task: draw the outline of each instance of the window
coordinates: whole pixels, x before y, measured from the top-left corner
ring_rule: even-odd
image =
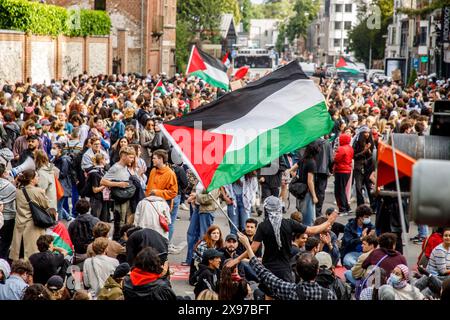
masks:
[[[265,35],[267,38],[268,34],[268,30],[265,30]]]
[[[106,0],[95,0],[94,5],[94,10],[101,10],[105,11],[106,9]]]
[[[345,21],[344,24],[344,29],[346,30],[350,30],[352,25],[351,26],[351,21]]]
[[[396,27],[394,26],[390,29],[392,30],[391,35],[391,45],[395,45],[396,41]]]
[[[338,39],[334,39],[334,47],[340,47],[341,43],[341,39],[340,38]]]
[[[352,12],[352,4],[345,4],[345,12]]]
[[[344,47],[348,47],[349,45],[349,40],[350,39],[346,38],[344,40],[343,46],[344,44]]]
[[[419,45],[422,46],[426,45],[427,41],[427,28],[426,26],[424,27],[420,27],[420,32]]]
[[[334,29],[337,30],[341,30],[342,24],[342,22],[340,21],[335,21],[334,24]]]
[[[342,4],[335,4],[335,12],[342,12]]]

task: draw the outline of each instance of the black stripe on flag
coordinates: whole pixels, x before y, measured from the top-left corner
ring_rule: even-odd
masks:
[[[296,60],[292,62],[278,69],[266,76],[256,81],[250,83],[246,86],[238,90],[228,93],[216,100],[195,110],[183,117],[175,119],[166,123],[176,126],[194,127],[194,121],[201,121],[202,130],[211,130],[219,127],[225,123],[231,122],[244,116],[249,113],[252,109],[272,94],[280,90],[294,81],[301,79],[308,79]],[[284,102],[280,100],[280,105]]]
[[[226,73],[227,72],[227,68],[226,67],[221,61],[211,56],[203,51],[197,47],[198,52],[205,63],[217,69],[221,70]]]

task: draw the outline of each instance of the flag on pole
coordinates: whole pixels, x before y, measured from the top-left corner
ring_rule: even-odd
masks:
[[[359,72],[358,67],[348,58],[340,57],[339,61],[338,62],[335,67],[339,70],[349,72],[353,74],[358,74]]]
[[[231,56],[229,51],[227,51],[225,55],[222,59],[222,62],[228,69],[231,65]]]
[[[244,78],[246,74],[247,74],[249,70],[249,66],[244,66],[240,68],[236,71],[236,72],[234,76],[234,80],[238,80]]]
[[[282,155],[305,146],[331,131],[334,124],[327,110],[323,95],[302,70],[297,62],[295,61],[240,89],[226,94],[219,99],[197,109],[185,116],[162,124],[161,129],[173,146],[181,155],[184,161],[194,172],[208,191],[233,182],[245,174],[268,164]]]
[[[195,46],[193,46],[189,60],[187,68],[187,75],[191,75],[196,76],[202,79],[209,84],[213,86],[227,90],[229,89],[229,79],[227,73],[227,67],[219,60],[211,56],[199,49]]]
[[[166,89],[161,79],[160,79],[156,85],[154,89],[154,90],[158,90],[161,94],[166,95],[167,93]]]

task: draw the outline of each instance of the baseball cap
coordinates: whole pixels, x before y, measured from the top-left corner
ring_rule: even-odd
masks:
[[[40,123],[42,126],[47,125],[51,125],[51,123],[48,119],[44,119],[40,121]]]
[[[207,249],[203,254],[202,262],[205,264],[206,263],[211,259],[218,257],[222,257],[223,255],[223,253],[217,250],[212,248],[213,249]]]
[[[130,271],[130,266],[128,263],[124,262],[124,263],[119,264],[115,270],[113,276],[113,278],[117,279],[118,278],[122,278],[126,276]]]
[[[36,123],[35,126],[36,129],[41,129],[42,127],[43,126],[39,123]]]
[[[46,284],[47,288],[51,290],[60,290],[64,285],[64,281],[61,276],[55,275],[51,277],[50,277]]]
[[[238,241],[238,239],[236,235],[234,234],[229,234],[228,236],[227,234],[225,241],[234,240],[234,241]]]
[[[116,109],[115,108],[112,112],[112,114],[119,114],[122,112],[120,110]]]
[[[332,266],[332,261],[331,257],[328,253],[321,251],[315,255],[316,258],[319,262],[319,268],[324,267],[329,270]]]

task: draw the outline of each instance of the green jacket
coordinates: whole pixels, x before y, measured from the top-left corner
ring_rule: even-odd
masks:
[[[216,189],[210,192],[211,196],[209,194],[204,191],[200,193],[201,192],[196,192],[196,202],[200,205],[199,209],[199,213],[212,213],[216,211],[217,207],[216,202],[210,197],[212,196],[215,200],[218,200],[219,196],[219,189]]]
[[[112,277],[113,276],[109,276],[105,282],[103,288],[99,291],[97,299],[100,300],[124,300],[124,296],[123,294],[121,285],[115,281]]]

